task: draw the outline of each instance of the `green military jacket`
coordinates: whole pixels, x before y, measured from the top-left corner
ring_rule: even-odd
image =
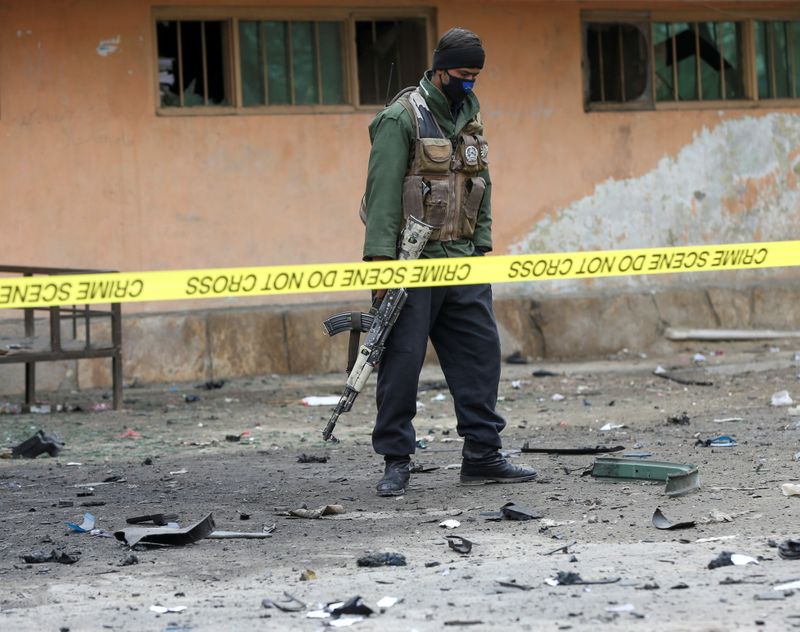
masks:
[[[372,147],[369,160],[365,201],[367,218],[363,256],[366,261],[379,256],[396,258],[398,237],[403,218],[402,207],[402,194],[403,182],[413,157],[415,134],[414,122],[402,103],[396,102],[376,115],[369,128]],[[487,168],[477,174],[486,181],[486,189],[479,211],[472,239],[462,239],[444,242],[430,241],[422,254],[422,258],[438,258],[472,256],[476,249],[486,252],[492,250],[491,231],[491,183]],[[420,81],[421,93],[444,134],[453,141],[479,112],[479,101],[473,93],[468,94],[454,121],[449,102],[443,93],[431,83],[429,70]]]

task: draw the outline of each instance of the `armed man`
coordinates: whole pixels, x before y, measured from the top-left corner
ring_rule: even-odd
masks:
[[[372,122],[369,129],[372,144],[364,205],[366,226],[364,260],[397,259],[398,240],[411,216],[434,228],[421,256],[427,258],[481,256],[492,249],[489,156],[474,86],[486,59],[480,38],[471,31],[457,27],[444,34],[434,51],[432,69],[425,72],[418,87],[401,92]],[[479,285],[408,289],[407,299],[388,338],[378,367],[377,390],[378,415],[372,437],[374,450],[385,457],[385,472],[377,485],[378,496],[396,496],[404,493],[410,477],[410,461],[417,443],[412,421],[416,413],[418,382],[430,336],[454,402],[458,434],[464,439],[460,477],[462,484],[531,482],[537,475],[534,469],[513,465],[500,455],[501,433],[506,421],[495,411],[500,374],[500,345],[493,313],[491,285]]]

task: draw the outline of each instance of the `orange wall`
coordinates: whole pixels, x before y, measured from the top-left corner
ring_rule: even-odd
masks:
[[[355,212],[363,190],[371,113],[307,115],[156,116],[155,111],[152,3],[145,0],[104,1],[5,0],[0,6],[0,263],[141,270],[354,260],[360,257],[362,228]],[[492,150],[496,252],[505,252],[546,218],[552,218],[608,180],[635,181],[684,148],[703,127],[712,128],[727,119],[766,113],[718,110],[588,114],[583,111],[579,7],[601,8],[612,4],[596,2],[468,2],[445,0],[437,3],[439,32],[458,24],[481,34],[487,51],[487,66],[478,84]],[[100,41],[120,36],[119,51],[104,58],[95,51]],[[214,6],[267,6],[282,3],[220,0]],[[160,305],[128,305],[128,311],[165,309]],[[169,6],[195,4],[171,0]],[[350,2],[374,7],[385,3]],[[316,6],[340,3],[314,0]],[[390,6],[414,5],[399,0]]]

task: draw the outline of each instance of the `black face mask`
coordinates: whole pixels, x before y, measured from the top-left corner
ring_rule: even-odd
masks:
[[[475,80],[466,80],[448,73],[450,83],[442,84],[443,93],[455,104],[459,104],[465,99],[467,95],[471,93],[475,84]]]

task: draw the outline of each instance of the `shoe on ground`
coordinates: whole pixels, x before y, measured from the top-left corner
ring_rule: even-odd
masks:
[[[385,458],[385,470],[383,476],[376,486],[377,496],[388,497],[396,497],[404,494],[410,478],[410,457],[392,458]]]
[[[460,482],[464,485],[478,485],[490,483],[499,483],[503,484],[533,481],[537,476],[537,472],[532,468],[512,464],[497,452],[491,456],[478,460],[463,459],[461,469]]]

